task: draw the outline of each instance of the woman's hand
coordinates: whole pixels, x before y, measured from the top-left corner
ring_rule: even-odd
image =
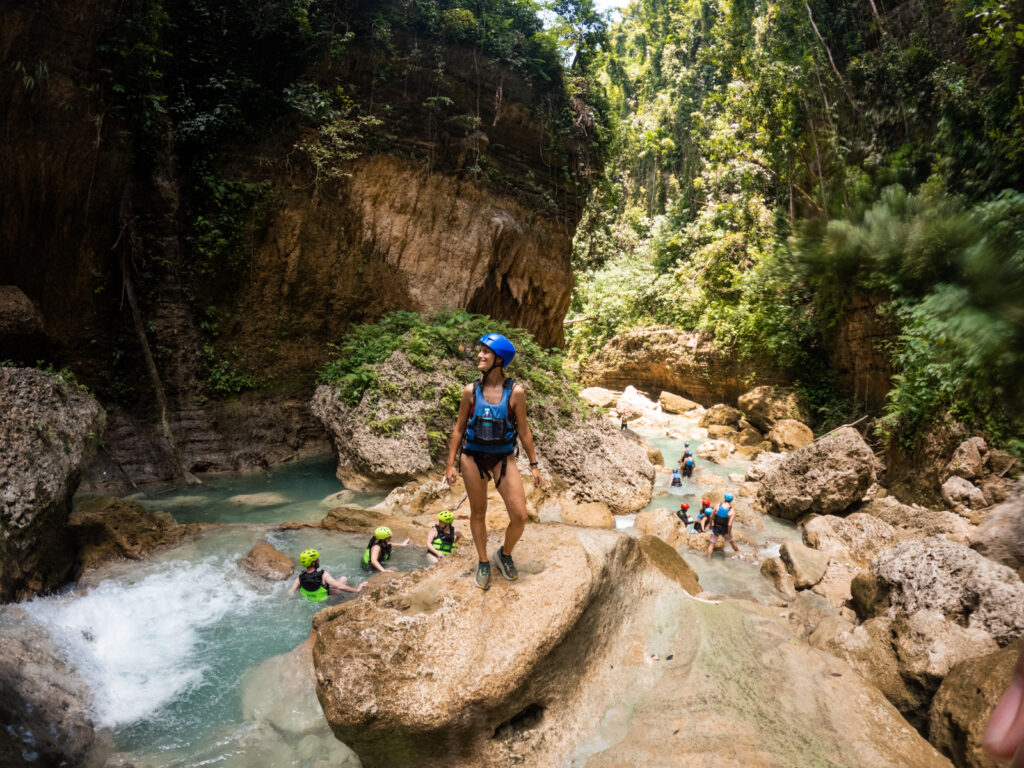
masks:
[[[531,466],[531,472],[533,479],[534,487],[539,489],[543,487],[544,483],[543,478],[537,466]]]
[[[445,480],[450,486],[454,486],[457,480],[457,473],[454,464],[450,464],[446,467],[445,474]]]

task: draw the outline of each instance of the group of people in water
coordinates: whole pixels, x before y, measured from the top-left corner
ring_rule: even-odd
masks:
[[[480,338],[476,366],[482,378],[463,387],[456,424],[450,440],[444,480],[454,486],[461,471],[470,507],[470,529],[478,560],[473,583],[482,590],[490,589],[492,563],[506,580],[515,581],[519,575],[511,555],[524,530],[527,518],[523,479],[515,460],[520,442],[527,453],[534,487],[544,487],[526,414],[525,388],[503,375],[516,353],[514,345],[504,336],[492,332]],[[352,588],[345,577],[334,578],[320,567],[318,550],[308,548],[299,555],[303,571],[293,582],[288,593],[300,592],[306,599],[317,602],[343,592],[359,592],[364,584]],[[732,493],[726,493],[723,503],[714,508],[705,498],[697,519],[688,518],[689,504],[682,504],[678,515],[686,526],[693,525],[695,532],[711,532],[707,554],[709,560],[720,537],[739,551],[732,534],[734,517]],[[454,527],[454,512],[444,509],[427,535],[427,556],[433,564],[451,553],[463,534]],[[368,571],[385,572],[395,570],[387,567],[394,546],[407,547],[411,541],[392,542],[392,531],[385,525],[376,528],[362,555],[362,567]],[[486,519],[488,485],[492,480],[510,515],[502,545],[488,556]],[[672,486],[681,486],[683,477],[692,478],[696,461],[687,441],[677,469],[673,469]]]

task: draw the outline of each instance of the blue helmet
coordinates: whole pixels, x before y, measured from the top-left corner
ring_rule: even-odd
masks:
[[[732,493],[726,493],[724,496],[724,501],[727,502],[732,502],[734,497]]]
[[[489,333],[480,338],[478,342],[492,350],[497,355],[502,358],[504,367],[509,366],[514,358],[516,353],[515,346],[504,336],[497,333]]]

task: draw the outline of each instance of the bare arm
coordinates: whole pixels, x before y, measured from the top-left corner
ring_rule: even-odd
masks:
[[[525,391],[521,385],[516,384],[510,397],[510,405],[516,421],[518,435],[529,459],[535,487],[539,488],[543,487],[543,479],[538,468],[535,447],[526,414],[526,402]]]
[[[436,550],[433,545],[433,541],[438,535],[437,527],[433,526],[428,533],[427,542],[427,548],[429,552],[440,558],[444,555]]]
[[[380,572],[388,572],[389,569],[384,568],[379,561],[379,557],[381,549],[380,545],[375,545],[371,548],[370,555],[370,562],[373,568]]]
[[[298,577],[296,577],[289,588],[288,593],[290,596],[295,594],[298,589],[300,585],[300,581]]]
[[[323,582],[335,589],[346,592],[357,593],[362,590],[363,584],[360,584],[359,587],[352,587],[348,585],[346,579],[337,580],[330,576],[330,574],[325,571],[323,577]]]
[[[473,408],[473,383],[464,387],[461,397],[457,421],[450,440],[449,451],[445,474],[445,478],[449,485],[454,485],[457,478],[457,473],[455,465],[455,456],[466,432],[467,424]]]

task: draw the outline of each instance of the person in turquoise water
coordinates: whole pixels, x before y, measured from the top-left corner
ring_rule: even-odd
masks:
[[[732,531],[735,514],[732,508],[733,493],[725,493],[723,504],[718,506],[712,519],[712,531],[707,552],[707,559],[711,559],[718,537],[724,537],[727,542],[731,544],[734,550],[738,552],[738,547],[732,535]]]
[[[375,530],[364,551],[362,558],[362,566],[364,570],[375,570],[379,572],[394,572],[398,569],[384,567],[383,563],[389,562],[393,546],[405,547],[411,542],[408,537],[401,543],[392,543],[392,531],[387,526],[379,526]]]
[[[308,600],[314,602],[321,602],[331,595],[336,595],[342,592],[358,593],[363,589],[363,583],[356,587],[349,586],[346,576],[336,579],[320,567],[318,550],[313,549],[306,549],[300,555],[300,562],[305,570],[296,577],[289,589],[289,595],[293,595],[297,590]]]
[[[701,508],[697,519],[694,523],[694,532],[706,532],[711,523],[713,508],[710,501],[706,499],[702,499],[701,504]]]
[[[459,469],[463,477],[470,505],[472,537],[478,554],[478,564],[474,580],[476,586],[486,591],[490,586],[490,562],[487,551],[487,530],[486,521],[488,481],[492,478],[510,516],[503,545],[494,552],[493,562],[507,580],[517,580],[518,572],[512,558],[513,549],[524,532],[527,517],[524,485],[515,458],[518,440],[527,454],[535,488],[543,487],[531,431],[527,422],[525,389],[504,376],[504,370],[512,361],[516,353],[514,345],[501,334],[489,333],[478,340],[481,346],[477,353],[477,369],[482,375],[481,380],[463,387],[457,420],[450,442],[445,478],[449,486],[457,482],[456,458],[460,450]]]
[[[427,542],[428,557],[433,564],[452,552],[457,542],[463,538],[462,533],[453,526],[454,513],[449,510],[442,510],[438,516],[438,522],[428,531]]]

